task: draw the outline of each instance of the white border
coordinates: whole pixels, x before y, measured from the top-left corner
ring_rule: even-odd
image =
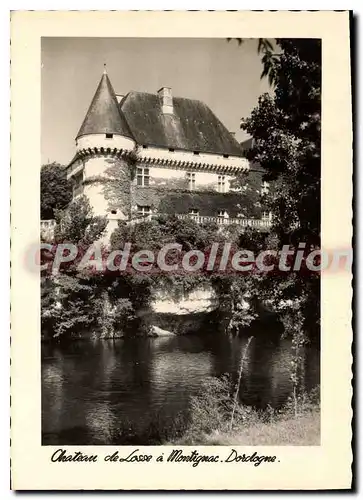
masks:
[[[11,2],[3,2],[0,11],[4,12],[6,6],[6,12],[1,19],[1,34],[4,38],[1,50],[3,68],[8,68],[8,45],[9,35],[8,13],[9,9],[15,10],[38,9],[49,9],[49,2],[41,1],[34,1],[30,3],[25,1],[15,1]],[[136,0],[128,5],[123,1],[123,9],[135,9],[144,8],[161,10],[165,8],[169,9],[188,8],[189,4],[195,9],[205,9],[205,2],[191,1],[186,0],[182,2],[141,2]],[[3,121],[2,134],[3,146],[2,151],[9,151],[8,142],[9,132],[8,114],[3,111],[8,109],[9,97],[8,80],[4,75],[1,80],[2,88],[0,94],[4,102],[2,108],[3,112],[1,116]],[[0,211],[3,223],[3,234],[7,235],[8,227],[8,196],[7,198],[8,172],[6,168],[0,170],[3,177],[1,184],[2,194],[0,198],[2,205]],[[243,2],[243,9],[287,9],[292,6],[291,2],[281,1],[270,2],[257,0],[253,2]],[[75,6],[74,2],[66,0],[51,2],[52,9],[94,9],[99,6],[99,2],[87,1],[87,8],[83,5]],[[1,379],[7,394],[8,374],[8,336],[3,334],[3,345],[1,351],[4,359],[0,366],[3,371]],[[3,323],[3,333],[8,332],[8,303],[7,299],[8,293],[8,280],[3,276],[2,285],[4,289],[5,297],[1,303]],[[293,4],[294,9],[326,9],[326,3],[317,0],[308,2],[297,2]],[[357,12],[361,11],[360,2],[342,2],[330,1],[329,9],[353,8]],[[208,4],[208,9],[241,8],[240,2],[214,2],[210,0]],[[119,2],[112,2],[106,0],[102,1],[102,10],[116,8],[120,9]],[[362,143],[362,130],[357,119],[357,132],[356,143]],[[8,429],[8,418],[2,411],[2,429]],[[8,471],[8,456],[4,456],[1,471]],[[3,453],[8,447],[8,439],[6,435],[1,447]],[[4,491],[8,492],[9,481],[5,480]],[[361,179],[359,179],[359,186],[356,192],[362,192]],[[362,54],[362,42],[358,40],[359,44],[358,51]],[[4,257],[3,262],[8,262],[6,250]],[[5,406],[8,399],[5,393],[4,400]],[[9,154],[8,153],[4,163],[8,163]],[[359,112],[361,111],[362,101],[360,101]],[[358,231],[358,240],[362,237]],[[230,4],[239,3],[238,7]],[[356,92],[360,91],[357,87]]]

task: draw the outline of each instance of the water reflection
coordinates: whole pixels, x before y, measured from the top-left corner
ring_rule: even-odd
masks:
[[[42,424],[43,444],[157,444],[170,430],[170,426],[178,425],[182,428],[188,416],[189,397],[198,391],[202,380],[208,376],[229,373],[236,377],[247,338],[231,338],[227,336],[208,334],[204,336],[183,336],[153,339],[148,338],[108,341],[78,341],[66,346],[42,345]],[[275,407],[284,403],[291,389],[288,368],[291,356],[290,341],[276,341],[276,338],[255,337],[248,351],[244,366],[240,396],[244,403],[262,407],[270,404]],[[319,381],[318,349],[311,348],[307,351],[305,373],[308,387],[314,387]]]

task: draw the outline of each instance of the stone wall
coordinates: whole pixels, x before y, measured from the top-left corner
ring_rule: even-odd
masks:
[[[127,158],[97,151],[73,163],[68,172],[68,177],[73,177],[82,173],[83,179],[81,184],[77,189],[77,194],[86,194],[96,215],[106,215],[113,220],[125,220],[136,216],[139,206],[150,207],[153,213],[176,214],[187,214],[194,210],[201,216],[217,217],[220,211],[227,212],[230,218],[262,218],[262,213],[266,211],[262,194],[263,171],[258,169],[241,169],[237,176],[221,172],[196,168],[190,169],[154,164],[150,165],[143,157]],[[149,186],[137,186],[136,167],[145,167],[149,169]],[[79,147],[98,142],[100,137],[79,138]],[[133,142],[125,138],[117,137],[112,141],[122,141],[122,145],[131,148]],[[194,174],[195,183],[192,191],[189,186],[188,171]],[[222,174],[224,178],[224,192],[219,192],[218,178]],[[222,157],[219,161],[231,161]]]
[[[219,304],[217,295],[210,285],[203,285],[205,286],[200,286],[188,292],[181,291],[174,288],[163,286],[153,291],[150,306],[151,310],[156,313],[166,313],[178,315],[182,315],[198,313],[207,313],[217,309]]]
[[[92,207],[96,215],[107,215],[111,218],[115,218],[121,220],[125,220],[130,217],[131,209],[131,186],[134,173],[134,168],[126,158],[113,156],[93,155],[85,159],[83,174],[83,192],[89,199]]]
[[[156,335],[160,328],[166,332],[179,335],[192,334],[204,334],[208,332],[216,333],[219,325],[224,326],[220,320],[219,303],[218,298],[213,288],[209,285],[198,286],[191,291],[185,292],[175,287],[168,286],[164,285],[153,291],[150,307],[150,314],[145,319],[152,327],[152,331],[156,331]]]

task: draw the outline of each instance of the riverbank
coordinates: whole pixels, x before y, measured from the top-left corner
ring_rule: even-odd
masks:
[[[294,417],[286,418],[273,422],[266,423],[262,422],[257,422],[247,425],[243,428],[229,432],[214,431],[210,434],[203,433],[198,436],[190,435],[185,439],[181,439],[178,444],[190,445],[201,444],[206,446],[219,445],[260,446],[320,446],[320,412],[316,410]]]
[[[211,377],[204,380],[200,392],[191,398],[189,425],[183,435],[178,437],[175,444],[194,445],[208,445],[277,446],[281,445],[300,446],[311,446],[320,444],[320,390],[318,385],[310,392],[302,392],[294,398],[292,394],[282,407],[274,409],[269,405],[262,409],[240,403],[236,397],[236,393],[231,391],[232,384],[230,376],[224,376],[220,378]]]

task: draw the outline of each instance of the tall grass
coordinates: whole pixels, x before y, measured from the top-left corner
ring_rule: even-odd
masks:
[[[198,394],[191,398],[190,417],[185,433],[174,441],[184,445],[205,444],[213,444],[213,438],[216,444],[224,444],[219,442],[220,436],[224,436],[224,440],[231,440],[235,439],[238,444],[238,436],[253,428],[259,428],[268,433],[269,424],[273,427],[280,422],[284,428],[283,422],[300,419],[305,416],[304,422],[309,420],[309,415],[315,414],[319,411],[320,401],[320,391],[318,387],[309,393],[303,393],[297,397],[291,396],[283,407],[277,410],[269,406],[261,411],[249,406],[242,405],[238,399],[238,393],[243,371],[243,362],[241,362],[237,386],[233,387],[231,376],[224,375],[220,378],[212,377],[205,379]],[[245,352],[242,356],[242,361],[244,361]],[[285,442],[289,436],[284,436]]]
[[[238,402],[238,397],[240,389],[240,384],[241,382],[244,363],[247,356],[248,350],[250,345],[253,338],[253,336],[251,336],[248,340],[244,350],[242,354],[239,372],[237,384],[236,386],[234,398],[232,410],[230,422],[230,430],[232,430],[234,417]]]

